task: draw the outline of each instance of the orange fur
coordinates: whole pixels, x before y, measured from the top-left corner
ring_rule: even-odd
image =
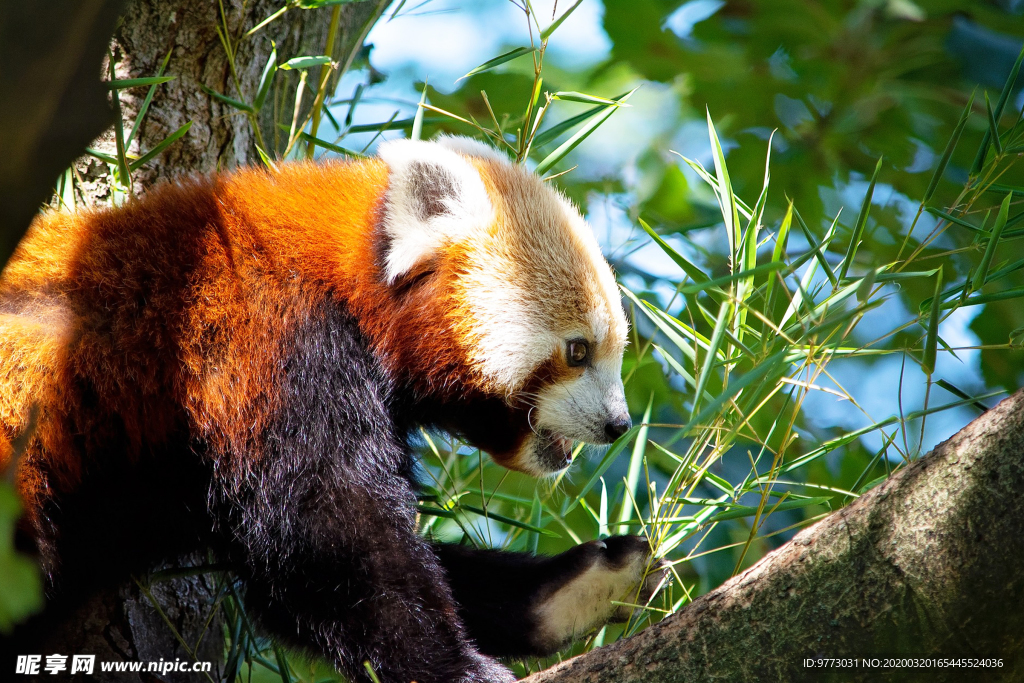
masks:
[[[285,165],[275,172],[255,169],[163,186],[117,210],[45,214],[36,220],[0,279],[0,458],[10,459],[11,441],[25,429],[32,404],[40,407],[39,423],[26,459],[50,457],[45,470],[61,473],[55,481],[21,481],[27,500],[37,500],[44,485],[71,491],[87,463],[76,462],[70,438],[76,433],[100,440],[102,416],[120,415],[133,453],[186,425],[221,453],[259,453],[258,437],[275,407],[290,330],[326,296],[341,298],[358,320],[374,351],[400,379],[415,380],[414,388],[426,395],[453,395],[472,387],[464,351],[439,313],[453,294],[437,283],[403,295],[401,287],[386,287],[379,276],[382,247],[377,227],[389,172],[381,161]],[[85,396],[76,378],[83,378],[92,386]],[[458,257],[446,259],[446,268],[458,268]],[[228,462],[217,467],[247,467],[245,462]]]

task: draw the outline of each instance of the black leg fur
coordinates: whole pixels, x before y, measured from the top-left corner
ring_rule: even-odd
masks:
[[[435,550],[445,569],[464,624],[482,652],[495,656],[542,656],[554,653],[572,639],[606,622],[620,619],[624,613],[610,601],[637,597],[644,601],[658,582],[649,579],[641,589],[639,584],[650,554],[646,539],[633,536],[618,536],[581,545],[556,556],[537,556],[447,544],[436,544]],[[580,619],[567,631],[562,622],[573,624],[573,612]],[[638,588],[641,592],[632,596],[622,594]],[[662,572],[656,571],[652,576],[659,580]],[[560,595],[568,599],[559,602]]]
[[[242,476],[216,482],[213,497],[234,556],[244,570],[249,605],[264,626],[286,640],[330,657],[353,680],[368,681],[362,662],[369,661],[382,681],[393,683],[495,683],[515,680],[508,670],[477,652],[464,632],[441,566],[426,541],[416,534],[408,447],[396,440],[386,395],[386,382],[361,343],[353,322],[341,312],[309,316],[288,362],[283,412],[262,441],[266,446],[258,465]]]

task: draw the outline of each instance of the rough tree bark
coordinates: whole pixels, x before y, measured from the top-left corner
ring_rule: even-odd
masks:
[[[133,175],[135,193],[161,180],[259,162],[249,120],[202,91],[200,84],[236,99],[253,97],[274,41],[281,59],[324,52],[332,8],[304,11],[294,8],[239,44],[234,75],[216,29],[225,25],[219,6],[225,8],[227,31],[235,40],[285,3],[281,0],[129,0],[110,44],[117,79],[152,77],[170,52],[166,73],[177,78],[159,87],[129,152],[148,151],[189,120],[194,123],[186,135]],[[223,660],[224,643],[216,612],[216,586],[211,575],[199,575],[154,583],[146,590],[134,581],[96,594],[69,615],[38,620],[27,629],[45,653],[96,654],[96,661]],[[38,40],[26,52],[40,74],[52,76],[54,55],[69,49],[69,38],[85,33],[94,39],[71,56],[76,70],[58,74],[57,85],[80,82],[90,84],[84,96],[72,102],[92,105],[61,112],[69,103],[39,89],[35,82],[5,88],[12,98],[0,104],[0,122],[16,121],[40,134],[63,134],[64,152],[81,149],[111,120],[100,96],[97,106],[99,59],[114,21],[119,1],[89,0],[77,12],[59,2],[56,10],[43,13],[45,3],[28,3],[22,13],[4,12],[3,34],[17,33],[18,23],[51,32],[48,52]],[[24,194],[13,182],[23,176],[41,179],[37,193],[19,205],[19,215],[3,222],[1,233],[13,246],[70,155],[41,167],[35,149],[22,143],[15,128],[0,141],[27,148],[0,170],[0,197]],[[333,57],[346,69],[389,0],[374,0],[343,5]],[[85,207],[110,203],[107,165],[86,155],[75,162],[77,198]],[[98,669],[91,680],[123,683],[197,680],[196,674],[101,673]],[[147,89],[121,90],[120,102],[125,130],[131,130]],[[29,104],[64,114],[63,131],[46,128],[60,117],[41,119],[37,113],[24,111]],[[91,145],[111,155],[116,154],[113,131],[109,130]],[[265,136],[273,137],[273,123],[268,115],[260,124]],[[190,557],[174,564],[199,565],[201,557]]]
[[[189,133],[132,176],[137,194],[158,181],[192,173],[202,173],[259,162],[249,121],[239,111],[204,93],[201,85],[235,99],[252,100],[274,43],[281,61],[300,55],[319,55],[325,51],[331,8],[308,11],[293,8],[250,37],[239,40],[242,35],[286,3],[281,0],[225,0],[221,3],[204,0],[133,0],[127,2],[123,19],[114,36],[112,47],[117,79],[139,78],[156,75],[166,55],[171,54],[166,73],[176,79],[159,87],[129,151],[136,154],[151,149],[184,124],[192,122]],[[360,48],[367,32],[389,2],[382,0],[369,0],[343,5],[333,57],[342,67],[334,75],[333,84]],[[87,204],[100,204],[108,201],[107,165],[91,157],[84,157],[75,164],[85,182],[83,195]],[[130,130],[146,96],[146,88],[122,90],[120,99],[125,130]],[[289,115],[295,88],[295,71],[277,73],[277,91],[270,96],[286,96]],[[274,127],[272,106],[267,106],[260,122],[268,153],[273,154]],[[227,33],[236,51],[234,72],[217,30],[226,23],[220,12],[221,4],[226,14]],[[113,131],[108,130],[93,146],[111,155],[116,152]],[[305,96],[306,110],[314,98]]]
[[[1019,681],[1024,680],[1024,446],[1024,390],[1003,401],[947,441],[847,507],[811,527],[743,573],[636,636],[586,654],[523,680],[529,683],[644,683],[718,681]],[[805,658],[879,658],[887,656],[999,658],[1002,666],[979,669],[949,668],[814,668],[805,666]]]

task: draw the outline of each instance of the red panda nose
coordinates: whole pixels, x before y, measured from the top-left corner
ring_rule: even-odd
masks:
[[[612,442],[623,435],[631,428],[632,424],[628,415],[624,415],[610,420],[605,424],[605,433]]]

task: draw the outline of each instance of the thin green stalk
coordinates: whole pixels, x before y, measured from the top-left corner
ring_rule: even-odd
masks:
[[[316,97],[313,106],[311,127],[310,134],[313,139],[317,138],[329,77],[334,67],[334,62],[321,66],[320,79]],[[334,47],[340,21],[341,5],[335,5],[332,10],[327,39],[325,54],[333,59]],[[307,145],[306,152],[306,159],[313,160],[316,147],[315,142],[311,140]]]

